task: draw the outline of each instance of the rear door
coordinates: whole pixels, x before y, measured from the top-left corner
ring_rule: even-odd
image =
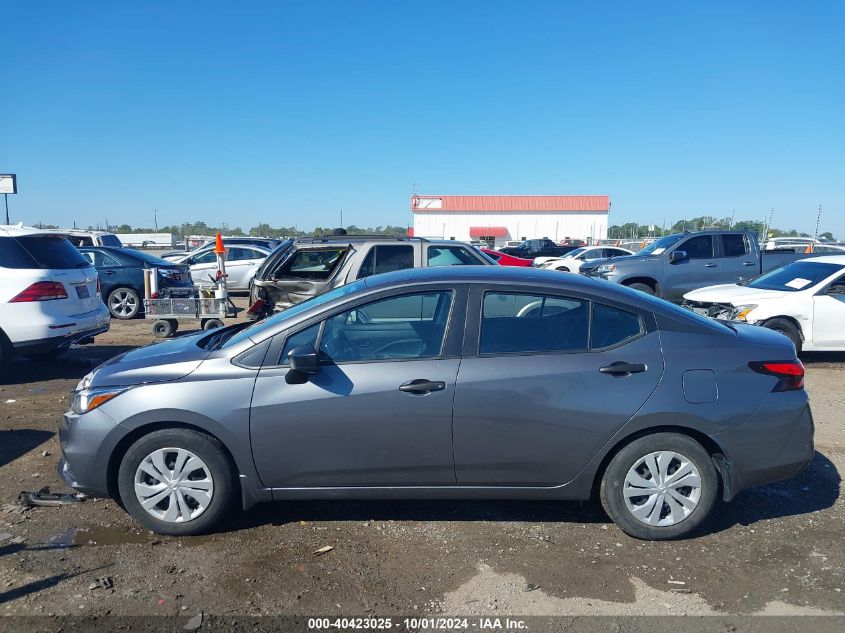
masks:
[[[755,255],[752,251],[748,236],[744,234],[730,234],[719,234],[719,243],[720,249],[718,253],[719,266],[718,273],[718,281],[712,281],[714,285],[718,283],[736,283],[756,276],[759,268],[759,264]]]
[[[226,264],[227,282],[230,289],[239,290],[243,290],[248,288],[249,282],[267,254],[257,249],[246,246],[232,246],[227,249]]]
[[[659,341],[650,313],[641,314],[626,306],[592,303],[587,297],[569,296],[519,289],[506,290],[490,289],[483,293],[480,289],[471,296],[468,314],[477,315],[467,328],[464,358],[461,363],[454,403],[454,452],[458,485],[479,486],[554,486],[568,483],[615,433],[628,422],[654,391],[664,371]]]

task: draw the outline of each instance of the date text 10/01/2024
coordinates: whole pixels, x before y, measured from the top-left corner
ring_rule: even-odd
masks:
[[[366,618],[309,618],[307,625],[309,630],[340,630],[344,629],[385,630],[396,628],[418,631],[429,630],[526,630],[526,622],[518,619],[491,617],[463,618],[428,617],[388,618],[368,617]]]

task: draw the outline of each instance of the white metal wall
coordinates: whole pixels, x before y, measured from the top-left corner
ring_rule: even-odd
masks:
[[[508,240],[518,240],[524,237],[528,239],[547,237],[555,241],[559,241],[565,238],[585,239],[589,238],[600,239],[607,239],[608,217],[607,212],[517,212],[509,213],[444,211],[446,212],[414,212],[414,235],[421,236],[453,238],[464,241],[470,240],[470,227],[507,227],[508,235],[502,238],[495,238],[497,246]]]

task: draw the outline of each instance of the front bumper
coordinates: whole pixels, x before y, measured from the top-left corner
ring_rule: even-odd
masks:
[[[110,458],[119,441],[129,430],[121,426],[99,409],[80,415],[68,411],[63,415],[59,428],[59,437],[62,455],[58,465],[58,473],[69,486],[92,497],[110,497],[108,470]]]

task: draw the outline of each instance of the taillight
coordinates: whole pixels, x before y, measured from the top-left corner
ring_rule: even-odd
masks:
[[[69,298],[63,286],[60,282],[41,281],[32,284],[26,289],[10,300],[10,303],[27,302],[44,301],[65,299]]]
[[[787,361],[758,361],[749,363],[749,367],[756,372],[759,373],[773,376],[779,379],[772,390],[774,392],[782,392],[803,389],[804,383],[805,368],[799,360],[789,360]]]

